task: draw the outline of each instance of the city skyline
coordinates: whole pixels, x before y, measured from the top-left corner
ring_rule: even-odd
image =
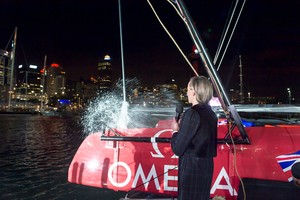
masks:
[[[97,64],[106,53],[112,57],[114,75],[120,78],[121,68],[118,4],[118,0],[103,2],[91,1],[87,2],[81,1],[74,2],[66,1],[55,2],[47,1],[26,1],[26,3],[12,0],[13,1],[1,1],[0,7],[1,12],[8,16],[0,30],[1,35],[0,48],[4,49],[14,28],[18,26],[18,34],[16,63],[43,65],[44,54],[48,57],[48,66],[53,62],[59,63],[66,70],[67,76],[71,75],[71,79],[78,80],[80,76],[87,78],[97,73]],[[235,32],[218,74],[227,91],[232,88],[239,89],[239,80],[238,55],[242,55],[244,88],[244,93],[250,92],[256,96],[264,95],[269,96],[288,96],[287,88],[291,89],[292,96],[300,97],[298,80],[300,61],[296,55],[299,44],[299,27],[296,8],[300,5],[295,0],[283,5],[272,1],[272,8],[268,2],[252,1],[246,3]],[[149,84],[157,84],[173,78],[184,88],[192,72],[172,42],[157,21],[146,1],[124,0],[122,4],[122,18],[124,47],[125,77],[136,77]],[[197,27],[212,58],[220,38],[233,1],[223,1],[197,2],[185,1],[187,7],[196,23]],[[187,54],[192,51],[192,42],[184,26],[168,3],[151,1],[183,50]],[[202,67],[200,73],[204,73]]]

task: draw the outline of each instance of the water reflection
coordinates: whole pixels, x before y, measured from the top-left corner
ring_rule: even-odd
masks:
[[[78,185],[67,182],[67,174],[69,165],[76,151],[83,140],[82,128],[79,122],[80,118],[65,118],[41,116],[18,116],[0,115],[0,195],[0,199],[94,199],[107,199],[115,200],[125,196],[123,193],[118,193],[108,190]]]

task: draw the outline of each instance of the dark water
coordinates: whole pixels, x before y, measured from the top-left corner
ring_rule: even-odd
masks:
[[[16,199],[20,200],[35,199],[91,199],[116,200],[125,196],[124,193],[103,189],[73,184],[67,181],[68,169],[70,163],[77,149],[83,140],[82,127],[79,125],[80,117],[66,118],[39,116],[30,116],[22,115],[18,116],[0,115],[0,199]]]

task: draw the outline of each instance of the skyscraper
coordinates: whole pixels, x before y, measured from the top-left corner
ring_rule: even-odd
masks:
[[[24,66],[26,65],[20,65],[18,66],[17,75],[17,87],[16,91],[15,98],[20,101],[25,101],[27,105],[27,101],[34,103],[35,102],[41,101],[41,78],[40,73],[38,69],[38,66],[34,65]]]
[[[56,96],[61,97],[61,96],[65,96],[65,92],[66,88],[65,85],[65,72],[61,66],[58,65],[60,64],[54,63],[47,69],[46,76],[46,92],[49,98]]]
[[[112,69],[111,58],[109,55],[105,55],[103,59],[98,64],[98,69],[97,67],[98,72],[97,81],[98,81],[99,87],[100,90],[104,90],[110,88],[112,85]]]
[[[11,76],[11,66],[12,64],[11,53],[7,51],[0,49],[0,101],[4,101],[3,102],[7,101],[8,95],[9,87]]]
[[[10,52],[0,49],[0,85],[4,85],[9,84],[10,79],[11,63]]]

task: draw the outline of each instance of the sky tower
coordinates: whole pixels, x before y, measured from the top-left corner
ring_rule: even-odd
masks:
[[[103,59],[98,64],[98,69],[97,67],[98,73],[97,79],[99,84],[99,88],[100,90],[104,90],[110,88],[112,85],[112,67],[111,58],[109,55],[105,55]]]
[[[239,73],[240,81],[240,85],[239,83],[240,87],[240,94],[239,92],[240,98],[240,103],[242,104],[244,103],[243,92],[243,79],[242,66],[241,55],[239,55],[239,61],[240,75]]]

